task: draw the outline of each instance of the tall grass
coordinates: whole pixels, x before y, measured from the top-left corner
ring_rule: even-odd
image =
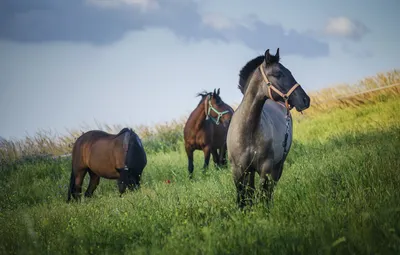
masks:
[[[394,69],[395,70],[382,73],[379,73],[374,76],[365,78],[355,84],[350,85],[348,84],[343,84],[332,87],[325,88],[318,91],[309,93],[312,102],[311,106],[304,114],[311,116],[323,112],[329,111],[332,109],[352,107],[357,107],[364,104],[373,103],[382,100],[384,100],[388,97],[397,97],[400,93],[400,70]]]

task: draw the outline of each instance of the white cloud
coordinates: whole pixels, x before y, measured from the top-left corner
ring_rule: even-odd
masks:
[[[324,33],[331,36],[340,37],[349,39],[354,40],[359,40],[369,32],[369,30],[365,25],[360,22],[353,20],[350,19],[346,17],[341,16],[339,17],[329,18],[324,28]]]
[[[223,14],[213,12],[215,13],[206,13],[201,15],[202,21],[202,23],[213,29],[218,30],[224,30],[233,29],[239,27],[239,26],[251,30],[255,29],[254,27],[254,23],[258,22],[259,20],[257,16],[253,15],[247,15],[239,19],[234,19],[223,15]]]
[[[124,5],[132,6],[140,8],[143,11],[147,11],[157,9],[159,8],[159,4],[158,4],[157,0],[86,0],[87,3],[100,7],[105,8],[111,8],[120,7]]]
[[[219,30],[230,29],[235,27],[235,22],[227,17],[216,13],[209,13],[202,16],[202,22],[206,25],[214,29]]]

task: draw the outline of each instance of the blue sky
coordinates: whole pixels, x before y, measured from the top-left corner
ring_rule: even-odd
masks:
[[[237,87],[239,70],[246,62],[270,48],[273,53],[280,47],[281,62],[289,69],[306,91],[315,91],[321,88],[342,83],[354,83],[366,76],[400,67],[400,33],[398,29],[400,2],[395,0],[323,1],[310,0],[306,3],[294,0],[280,1],[254,0],[250,2],[226,0],[68,0],[2,0],[0,7],[0,136],[18,138],[28,134],[34,134],[38,129],[53,130],[63,133],[69,128],[78,128],[86,124],[96,129],[95,122],[133,126],[141,124],[150,125],[179,118],[189,114],[200,100],[194,95],[204,89],[221,88],[221,95],[224,101],[230,104],[239,103],[242,97]]]

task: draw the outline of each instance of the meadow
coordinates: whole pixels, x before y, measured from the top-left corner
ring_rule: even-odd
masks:
[[[400,82],[400,75],[397,70],[365,79],[358,84],[339,86],[310,94],[314,105],[302,115],[294,113],[294,140],[281,178],[275,190],[273,206],[269,209],[259,202],[251,210],[239,211],[235,203],[236,195],[230,169],[219,169],[210,164],[209,170],[204,174],[200,173],[203,160],[202,152],[196,150],[194,180],[188,180],[187,159],[183,149],[182,128],[184,119],[151,127],[137,127],[148,155],[148,164],[143,173],[141,189],[119,197],[115,181],[102,179],[92,199],[83,199],[81,203],[65,203],[71,167],[70,157],[53,158],[47,154],[60,155],[70,152],[72,143],[81,130],[72,130],[69,136],[62,137],[42,131],[33,136],[20,140],[5,140],[1,142],[0,215],[0,254],[293,254],[400,254],[400,198],[398,191],[400,180],[400,88],[395,86],[384,89],[379,89]],[[120,126],[109,127],[105,125],[98,127],[104,130],[119,130]],[[351,93],[369,92],[347,97]],[[85,179],[84,188],[88,185]]]

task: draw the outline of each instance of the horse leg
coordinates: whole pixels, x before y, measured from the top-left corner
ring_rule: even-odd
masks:
[[[255,171],[251,170],[252,171],[246,172],[244,179],[244,194],[245,200],[250,207],[253,205],[253,201],[252,201],[255,189],[255,185],[254,181],[255,177]]]
[[[252,199],[254,192],[255,188],[254,183],[255,172],[253,169],[249,169],[249,171],[243,172],[243,171],[240,167],[236,166],[232,166],[233,170],[233,177],[237,192],[237,201],[236,201],[239,208],[242,209],[246,206],[246,202],[249,202],[250,207],[252,204]]]
[[[263,180],[260,179],[261,184],[262,196],[262,197],[266,203],[266,204],[268,208],[271,204],[272,206],[273,198],[273,193],[276,183],[272,178],[268,178],[266,175]]]
[[[194,166],[193,163],[193,154],[194,150],[191,147],[187,146],[185,147],[188,159],[188,166],[189,178],[192,179],[193,175]]]
[[[218,167],[219,167],[220,164],[219,157],[217,150],[218,149],[213,149],[211,152],[213,159],[214,165]]]
[[[96,175],[94,172],[89,169],[88,171],[90,176],[90,181],[87,189],[85,193],[85,197],[92,197],[93,193],[97,187],[99,183],[100,179],[100,176]]]
[[[261,199],[266,202],[267,207],[271,204],[273,196],[274,187],[276,183],[272,178],[268,178],[268,177],[267,173],[271,173],[272,163],[271,161],[267,161],[264,165],[260,173],[260,181]]]
[[[225,167],[227,164],[227,156],[226,158],[227,147],[226,143],[220,148],[219,155],[219,162],[220,166]]]
[[[203,172],[205,172],[208,168],[209,163],[211,154],[211,147],[209,146],[205,146],[203,149],[204,155],[204,159]]]
[[[242,173],[242,169],[239,167],[235,165],[232,165],[233,178],[237,193],[237,197],[236,202],[239,208],[241,209],[245,206],[244,199],[244,186],[243,179],[244,181],[244,176]]]
[[[82,184],[86,174],[88,170],[88,168],[83,168],[85,169],[78,170],[75,176],[75,186],[73,191],[72,192],[72,196],[73,196],[75,200],[81,200]]]

